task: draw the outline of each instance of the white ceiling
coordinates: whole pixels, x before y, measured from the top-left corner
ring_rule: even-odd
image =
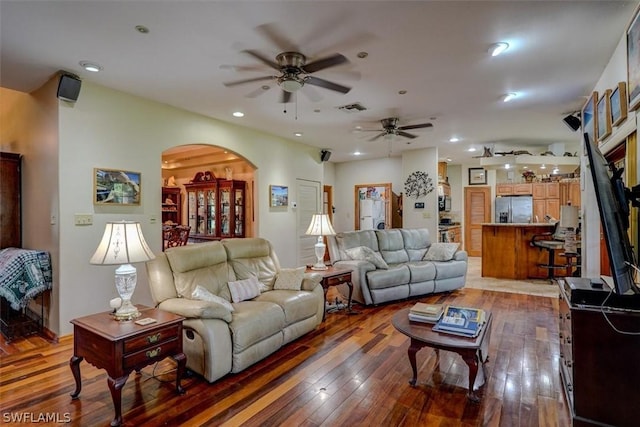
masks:
[[[579,110],[594,87],[626,29],[638,1],[0,1],[0,86],[27,92],[39,87],[60,69],[78,74],[84,80],[333,151],[331,162],[353,160],[356,149],[364,154],[360,158],[388,157],[404,150],[438,146],[441,160],[450,156],[453,164],[469,163],[472,156],[482,153],[482,146],[494,146],[497,151],[523,147],[535,154],[546,151],[550,144],[579,141],[577,133],[571,132],[561,119],[571,112]],[[351,63],[319,71],[312,75],[353,88],[346,95],[305,84],[295,103],[280,104],[280,89],[275,82],[266,82],[271,88],[262,92],[263,81],[226,88],[222,83],[273,74],[269,67],[242,51],[250,48],[272,59],[283,50],[297,50],[307,56],[309,62],[338,52],[346,56]],[[410,132],[420,136],[407,144],[406,137],[368,141],[376,132],[358,132],[355,128],[380,129],[379,119],[400,116],[402,126],[430,121],[435,127]],[[512,46],[504,55],[493,58],[487,52],[490,44],[504,40]],[[104,67],[98,74],[80,69],[79,61],[92,61]],[[368,109],[361,112],[338,111],[339,106],[359,102]],[[508,104],[500,96],[515,91],[520,96]],[[149,28],[149,34],[140,34],[134,26],[143,25]],[[246,113],[243,119],[230,116],[236,109]],[[478,147],[479,153],[466,153],[468,146]],[[368,58],[358,59],[357,52],[368,51]],[[461,139],[455,144],[447,142],[452,135]]]

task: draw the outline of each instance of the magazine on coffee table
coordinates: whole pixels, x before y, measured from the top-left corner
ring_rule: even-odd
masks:
[[[443,315],[433,327],[434,331],[469,337],[477,337],[486,321],[486,315],[484,310],[476,308],[451,306],[447,306],[444,311]]]

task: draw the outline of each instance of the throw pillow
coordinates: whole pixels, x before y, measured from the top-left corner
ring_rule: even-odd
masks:
[[[304,267],[299,267],[297,268],[285,268],[281,269],[278,273],[274,284],[273,289],[278,290],[300,290],[304,276],[306,268]]]
[[[230,291],[233,303],[237,303],[243,301],[252,299],[260,295],[260,283],[254,275],[252,278],[236,281],[228,282],[229,291]]]
[[[234,308],[230,302],[223,298],[219,296],[212,293],[202,286],[198,285],[195,289],[192,294],[192,299],[195,299],[205,301],[218,303],[226,308],[233,313]]]
[[[423,259],[427,261],[448,261],[452,259],[459,246],[459,243],[433,243],[429,248]]]
[[[376,268],[383,269],[388,269],[388,266],[384,259],[381,256],[381,255],[374,251],[370,248],[366,246],[360,246],[345,250],[345,252],[351,259],[356,260],[364,260],[369,262],[373,264]]]

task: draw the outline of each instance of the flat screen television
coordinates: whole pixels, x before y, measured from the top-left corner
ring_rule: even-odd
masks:
[[[611,267],[611,272],[614,285],[614,292],[619,295],[630,295],[640,293],[640,290],[634,281],[635,262],[634,255],[627,231],[629,224],[629,204],[632,199],[632,192],[625,187],[622,178],[623,169],[617,169],[613,164],[609,164],[597,146],[588,133],[584,133],[584,141],[588,157],[604,236]]]

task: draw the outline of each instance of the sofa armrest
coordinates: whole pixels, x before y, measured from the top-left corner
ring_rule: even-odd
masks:
[[[313,291],[313,289],[321,283],[322,279],[322,275],[318,273],[312,273],[305,273],[304,276],[301,287],[301,290],[309,291]]]
[[[196,300],[185,298],[172,298],[164,301],[159,304],[157,308],[177,314],[186,318],[203,318],[220,319],[231,323],[232,317],[231,312],[221,304],[215,302]]]

